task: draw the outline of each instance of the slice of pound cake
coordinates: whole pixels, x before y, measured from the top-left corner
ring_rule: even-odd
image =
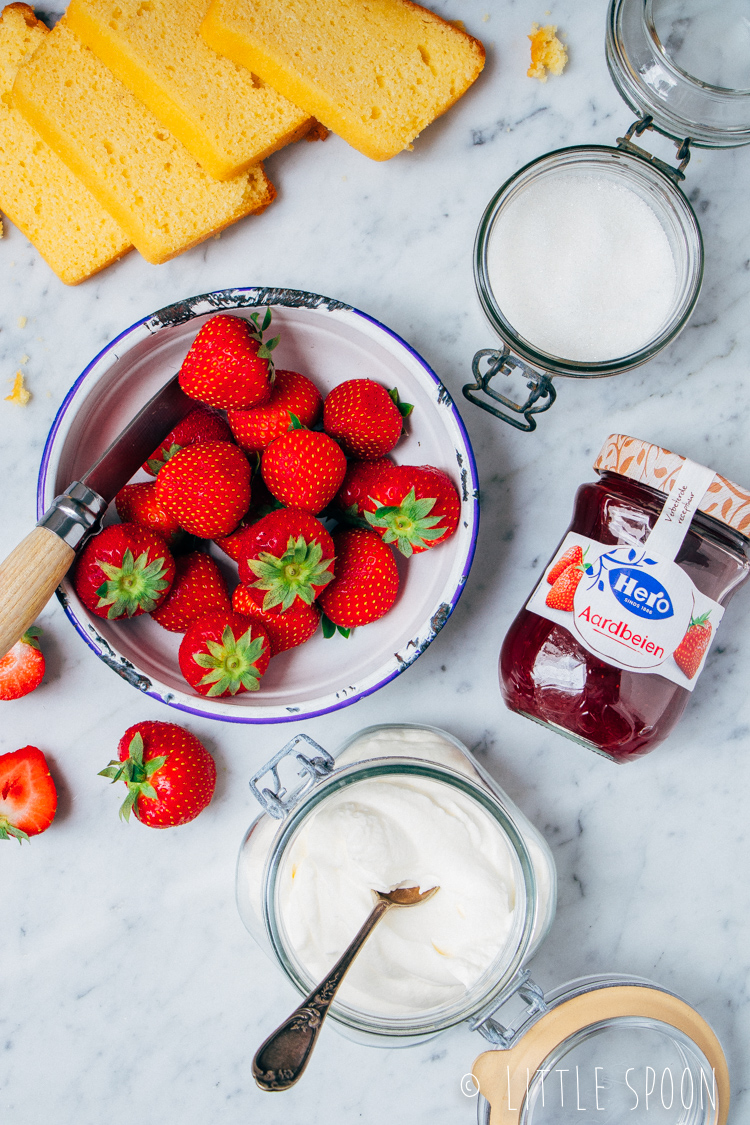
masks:
[[[138,250],[150,263],[162,263],[218,232],[245,215],[264,210],[276,195],[260,164],[230,181],[220,182],[207,175],[192,155],[73,33],[62,19],[44,40],[31,59],[20,67],[13,88],[13,101],[22,114],[123,227]]]
[[[209,46],[246,67],[372,159],[386,160],[408,147],[421,130],[453,104],[475,80],[483,68],[485,53],[481,43],[431,12],[406,0],[257,0],[212,0],[201,31]]]
[[[288,143],[298,140],[316,124],[313,118],[270,87],[259,82],[248,71],[214,52],[198,34],[211,0],[72,0],[66,14],[66,25],[106,64],[131,92],[174,134],[213,177],[226,180],[244,171]]]
[[[53,270],[67,284],[76,285],[132,249],[130,238],[11,104],[11,90],[19,65],[48,37],[48,30],[35,16],[32,8],[22,3],[12,3],[0,12],[0,208],[33,244]]]

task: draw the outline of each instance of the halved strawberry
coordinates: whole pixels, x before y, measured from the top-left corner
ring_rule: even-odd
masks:
[[[347,455],[368,460],[381,458],[395,447],[402,433],[404,416],[412,408],[405,406],[399,408],[397,391],[393,397],[381,384],[369,379],[352,379],[339,384],[326,397],[324,405],[324,430],[340,443]]]
[[[110,619],[137,616],[153,610],[165,599],[173,581],[175,570],[173,557],[161,536],[134,523],[111,524],[89,541],[80,553],[73,575],[74,587],[84,605],[98,616]]]
[[[279,338],[263,343],[263,333],[271,321],[270,308],[266,312],[262,327],[258,323],[258,313],[254,314],[248,319],[228,314],[219,314],[206,321],[200,329],[182,364],[179,375],[180,386],[187,395],[211,406],[229,409],[249,409],[267,401],[270,396],[273,373],[271,354]]]
[[[201,538],[213,538],[227,535],[234,530],[247,511],[251,500],[251,469],[246,457],[237,446],[224,442],[207,442],[185,448],[171,458],[159,473],[155,484],[157,500],[170,512],[175,515],[183,529]]]
[[[177,558],[175,578],[171,589],[166,599],[151,615],[163,628],[173,632],[184,633],[192,623],[209,612],[230,610],[231,605],[225,581],[217,564],[209,555],[196,551]]]
[[[334,572],[334,550],[332,538],[321,522],[308,512],[298,508],[285,508],[268,514],[243,533],[240,549],[239,564],[239,580],[248,587],[248,596],[266,611],[285,612],[302,604],[310,605],[326,585],[332,581]]]
[[[183,676],[198,694],[216,697],[258,690],[260,678],[266,670],[270,657],[269,641],[264,629],[257,621],[233,612],[212,612],[192,624],[188,629],[180,646],[178,659]]]
[[[165,463],[183,448],[201,442],[218,440],[231,441],[232,437],[229,427],[223,417],[208,407],[196,407],[179,423],[169,433],[158,448],[152,454],[142,467],[149,475],[156,476]]]
[[[35,690],[43,679],[45,668],[45,658],[39,647],[38,638],[41,633],[39,628],[32,626],[22,637],[0,660],[0,700],[13,700],[24,696]]]
[[[314,514],[321,512],[334,497],[343,483],[346,470],[346,458],[337,443],[326,434],[300,428],[291,430],[275,439],[262,455],[261,470],[264,482],[273,496],[287,506],[303,508]]]
[[[392,551],[375,532],[349,528],[333,536],[336,562],[336,576],[321,594],[318,601],[324,613],[335,625],[350,628],[366,624],[383,616],[393,605],[397,597],[399,583],[398,572]]]
[[[129,727],[118,744],[118,759],[111,762],[99,775],[124,781],[129,792],[120,810],[120,817],[127,821],[132,810],[141,822],[151,827],[162,828],[183,824],[192,820],[209,804],[214,792],[216,780],[216,767],[213,759],[201,742],[191,733],[176,724],[158,721],[144,721]]]
[[[431,549],[443,542],[455,532],[460,518],[460,499],[454,484],[446,473],[431,466],[395,466],[383,474],[382,482],[373,489],[370,497],[380,505],[373,512],[365,509],[364,516],[371,527],[383,537],[384,542],[394,544],[405,557]]]
[[[177,519],[159,503],[156,494],[156,485],[154,481],[126,484],[115,497],[115,504],[117,512],[123,522],[136,523],[159,534],[171,548],[185,536]]]
[[[234,590],[232,596],[232,608],[238,613],[252,618],[260,623],[268,636],[271,657],[291,648],[305,643],[316,632],[320,619],[320,613],[315,605],[298,604],[283,613],[265,611],[255,601],[255,592],[240,584]]]
[[[231,410],[228,414],[228,421],[236,441],[244,449],[251,452],[259,452],[266,448],[273,440],[289,430],[295,417],[303,427],[310,427],[318,420],[322,403],[322,396],[313,383],[305,376],[294,371],[277,370],[271,394],[267,403],[249,410]]]
[[[27,746],[16,751],[0,755],[0,841],[14,837],[21,842],[48,829],[55,815],[57,804],[57,793],[44,755],[37,747]]]

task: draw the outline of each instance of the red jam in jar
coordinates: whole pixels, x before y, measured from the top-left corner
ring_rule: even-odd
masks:
[[[746,545],[750,539],[750,492],[666,449],[623,435],[610,435],[594,465],[601,479],[578,488],[571,526],[529,600],[510,627],[500,654],[500,683],[508,707],[616,761],[624,762],[649,752],[670,733],[685,708],[727,602],[750,573]]]

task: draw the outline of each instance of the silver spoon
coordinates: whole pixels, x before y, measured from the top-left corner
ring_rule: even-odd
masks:
[[[368,918],[328,975],[303,1001],[299,1007],[266,1039],[257,1052],[253,1061],[253,1075],[258,1086],[265,1091],[279,1091],[287,1089],[296,1083],[304,1071],[314,1048],[320,1029],[334,997],[347,971],[377,923],[392,906],[412,906],[430,899],[440,888],[436,886],[423,892],[417,887],[397,888],[389,892],[374,891],[378,901]]]

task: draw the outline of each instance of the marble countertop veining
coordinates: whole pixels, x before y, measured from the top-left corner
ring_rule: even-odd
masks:
[[[559,380],[558,402],[530,437],[495,422],[459,398],[473,352],[496,343],[474,295],[471,245],[488,198],[515,169],[548,149],[575,143],[612,143],[632,121],[608,78],[603,49],[605,4],[556,0],[550,15],[529,0],[435,0],[439,13],[461,20],[488,44],[487,68],[473,90],[401,157],[375,164],[337,140],[289,147],[267,162],[280,199],[262,217],[248,220],[163,267],[151,267],[134,254],[77,289],[65,289],[10,223],[0,247],[0,386],[22,366],[34,398],[24,410],[0,399],[0,442],[3,488],[0,549],[4,555],[34,523],[37,467],[47,430],[69,384],[103,345],[136,319],[183,296],[236,285],[291,286],[341,298],[389,325],[418,349],[456,395],[473,441],[482,481],[482,523],[477,557],[464,597],[440,637],[411,669],[372,698],[300,727],[331,749],[360,727],[385,720],[435,723],[464,740],[541,830],[553,848],[560,879],[559,908],[551,934],[531,965],[535,979],[548,988],[586,973],[619,971],[650,977],[692,1002],[718,1031],[730,1062],[736,1122],[750,1115],[748,970],[750,966],[750,840],[745,803],[750,785],[750,595],[744,590],[731,605],[683,723],[665,745],[639,763],[621,769],[503,709],[495,672],[501,638],[566,526],[577,484],[592,477],[591,461],[609,431],[624,431],[664,444],[748,485],[750,226],[746,204],[750,149],[694,152],[685,188],[700,217],[706,248],[705,286],[688,328],[660,357],[631,374],[598,381]],[[303,1082],[279,1098],[258,1092],[249,1065],[258,1043],[296,1003],[295,994],[243,929],[233,901],[234,862],[241,838],[255,811],[246,780],[297,728],[240,728],[193,718],[188,724],[216,756],[219,778],[215,800],[196,822],[163,834],[116,819],[117,797],[97,773],[113,755],[122,730],[139,719],[180,719],[118,679],[80,642],[55,602],[41,615],[49,671],[43,687],[22,701],[1,705],[0,753],[32,742],[46,750],[61,793],[54,828],[28,845],[0,844],[0,1119],[23,1125],[124,1125],[133,1121],[275,1125],[297,1121],[374,1125],[388,1119],[442,1125],[473,1122],[476,1103],[461,1093],[460,1081],[485,1043],[463,1026],[411,1050],[376,1050],[348,1042],[328,1027]],[[525,78],[530,22],[550,18],[569,36],[570,64],[564,76],[543,85]]]

